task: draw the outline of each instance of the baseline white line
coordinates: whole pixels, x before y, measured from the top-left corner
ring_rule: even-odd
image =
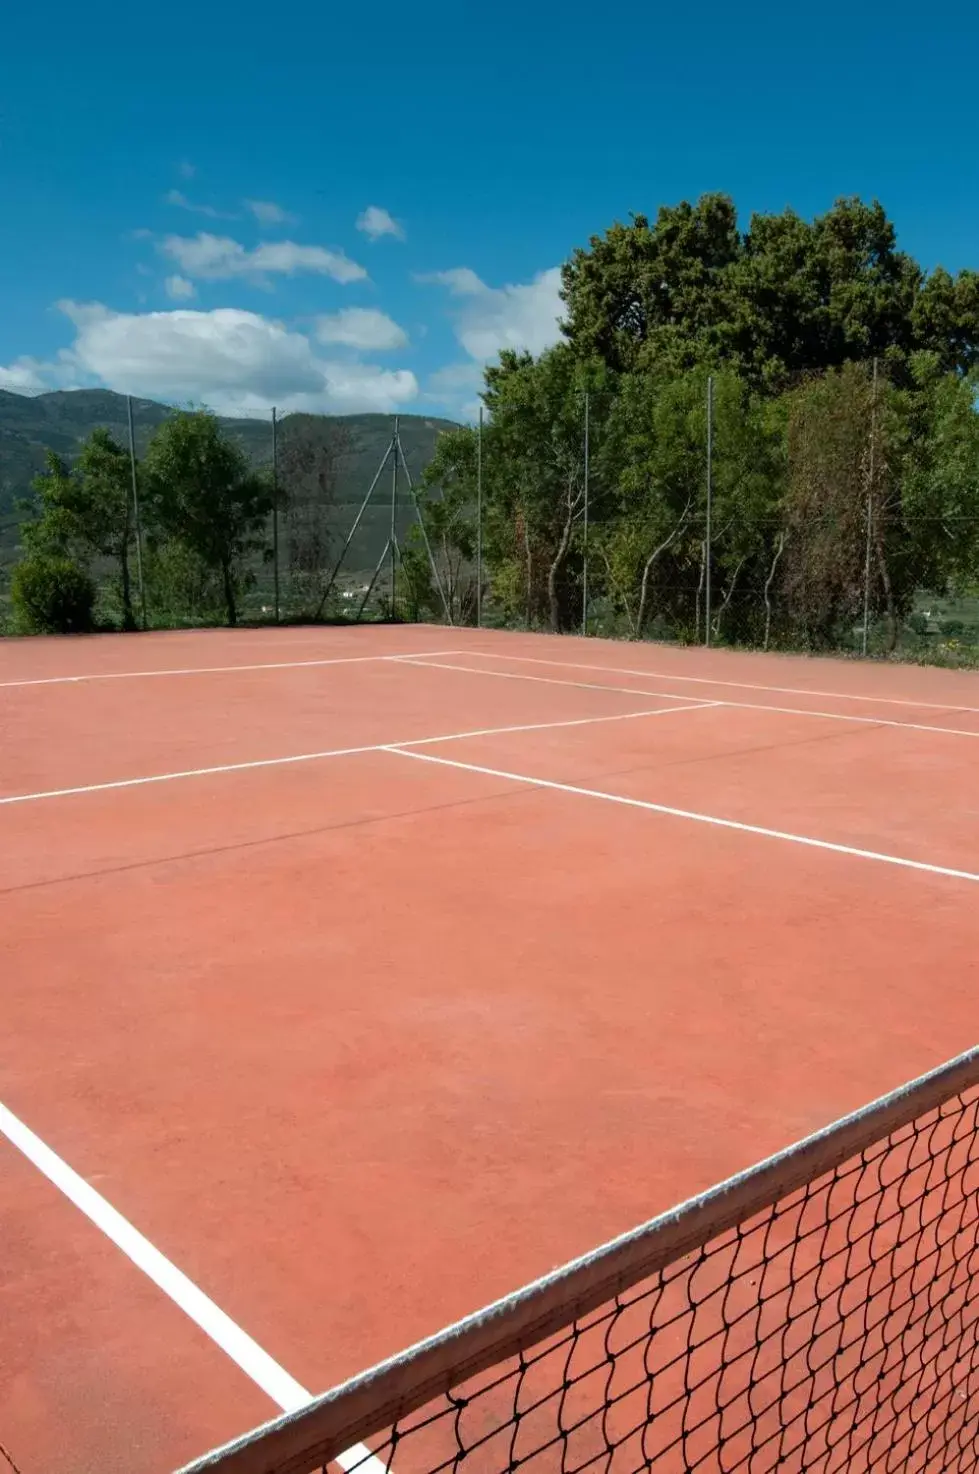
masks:
[[[0,1101],[0,1132],[16,1148],[175,1304],[284,1412],[292,1412],[308,1404],[314,1397],[111,1204]],[[386,1466],[359,1445],[338,1459],[342,1467],[351,1467],[364,1457],[370,1460],[366,1474],[386,1474]]]
[[[935,875],[979,883],[979,874],[775,829],[666,805],[605,791],[445,758],[393,746],[386,749],[399,756],[539,788],[593,799],[715,827],[740,832]]]
[[[635,676],[654,679],[777,693],[809,696],[975,714],[979,714],[979,707],[871,695],[787,687],[678,674],[666,672],[613,667],[590,663],[547,659],[539,657],[526,657],[474,649],[463,652],[455,651],[442,653],[453,654],[463,653],[469,658],[474,657],[571,669],[602,671],[608,674]]]
[[[881,727],[887,727],[979,739],[979,730],[958,729],[942,726],[813,709],[793,708],[753,702],[745,702],[717,699],[704,704],[735,710],[757,711],[816,718]],[[421,667],[481,675],[491,677],[536,682],[577,688],[668,699],[682,699],[675,693],[629,688],[590,682],[581,682],[559,678],[463,666],[435,660],[413,658],[399,662]]]
[[[604,723],[682,711],[697,710],[717,703],[697,700],[694,704],[575,719],[469,730],[386,743],[371,744],[191,769],[29,793],[0,796],[0,806],[117,790],[214,775],[297,764],[384,751],[392,747],[421,746],[473,738]]]
[[[208,667],[173,668],[156,670],[92,673],[68,676],[0,681],[0,689],[82,683],[86,682],[187,676],[268,670],[280,670],[364,663],[397,662],[402,658],[396,654],[342,657],[290,661],[253,663]],[[431,652],[434,657],[460,654],[457,650]]]

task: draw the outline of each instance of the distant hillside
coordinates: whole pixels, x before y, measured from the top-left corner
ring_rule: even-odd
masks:
[[[17,544],[18,501],[29,496],[31,479],[43,468],[46,449],[71,460],[94,428],[104,426],[124,445],[128,445],[127,398],[106,390],[59,391],[30,397],[0,390],[0,562],[10,562]],[[393,426],[392,416],[367,414],[346,416],[289,415],[280,420],[278,441],[281,484],[303,500],[320,498],[330,504],[329,524],[333,541],[349,526],[389,443]],[[432,456],[438,433],[454,427],[450,421],[413,415],[401,416],[401,442],[412,477],[417,480]],[[365,519],[351,552],[353,566],[363,569],[376,561],[388,535],[391,514],[384,508],[391,482],[386,476],[384,488],[378,487],[377,505]],[[256,465],[269,464],[272,450],[270,420],[221,418],[221,423],[236,438]],[[151,400],[133,399],[137,455],[141,455],[153,432],[173,410]],[[400,521],[407,527],[410,506],[405,503]]]

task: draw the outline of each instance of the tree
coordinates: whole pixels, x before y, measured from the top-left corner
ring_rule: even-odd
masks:
[[[592,236],[589,250],[578,249],[562,270],[563,297],[568,309],[565,333],[577,356],[599,358],[614,372],[625,372],[637,366],[639,350],[649,343],[656,357],[666,355],[678,366],[688,367],[708,350],[721,309],[721,288],[726,273],[742,252],[733,202],[723,194],[703,196],[695,206],[685,201],[674,207],[661,207],[653,226],[644,214],[633,215],[630,225],[614,224],[604,236]]]
[[[870,616],[887,615],[889,648],[896,644],[898,616],[909,607],[917,572],[904,519],[900,470],[905,450],[903,404],[881,374],[875,379],[866,365],[848,364],[800,387],[790,398],[788,432],[788,488],[786,514],[785,594],[790,615],[809,643],[823,647],[846,642],[848,633],[861,618],[868,600]]]
[[[707,369],[701,368],[676,378],[639,372],[624,377],[611,410],[600,472],[614,503],[596,541],[614,599],[623,610],[633,636],[642,638],[653,615],[661,615],[676,632],[693,636],[701,631],[706,614],[706,487]],[[778,421],[737,376],[729,371],[714,376],[713,530],[711,539],[713,600],[712,637],[745,635],[748,612],[762,607],[761,587],[769,567],[781,493],[781,446]],[[757,597],[747,604],[740,596],[753,588]]]
[[[85,569],[67,555],[50,550],[33,549],[16,565],[11,582],[11,600],[20,625],[30,633],[53,634],[87,633],[93,628],[93,613],[96,594],[95,584]]]
[[[777,215],[754,214],[746,232],[740,234],[733,204],[726,196],[706,195],[697,203],[660,209],[654,226],[642,214],[593,238],[587,250],[577,250],[563,270],[563,296],[567,307],[566,336],[577,356],[597,356],[616,373],[658,366],[677,374],[699,363],[730,364],[757,389],[769,394],[781,393],[805,374],[879,357],[894,385],[911,387],[911,356],[922,350],[936,354],[942,370],[965,372],[979,360],[979,273],[965,271],[954,277],[939,267],[931,276],[897,246],[894,226],[879,203],[841,198],[823,215],[807,222],[789,209]]]
[[[508,529],[510,570],[523,557],[526,622],[543,616],[554,632],[568,627],[578,594],[570,562],[584,513],[583,392],[602,394],[607,377],[601,364],[577,361],[569,346],[560,344],[534,360],[530,355],[504,351],[498,364],[486,369],[485,402],[492,418],[484,434],[485,461],[493,463],[492,495],[497,518]]]
[[[244,452],[225,435],[215,417],[207,412],[178,412],[162,424],[153,435],[146,456],[147,489],[161,530],[168,536],[185,545],[207,567],[220,575],[228,624],[235,625],[245,554],[263,545],[261,535],[273,501],[268,478],[251,470]]]
[[[979,581],[979,415],[975,412],[979,387],[979,369],[965,376],[942,372],[938,355],[922,354],[913,363],[915,390],[906,407],[911,422],[903,472],[903,512],[908,534],[913,545],[916,576],[921,585],[939,594],[975,587]]]
[[[135,629],[131,582],[130,561],[135,542],[135,530],[130,457],[104,428],[96,428],[86,440],[73,467],[69,469],[61,459],[50,451],[46,458],[46,470],[33,481],[37,516],[24,527],[25,542],[32,548],[59,552],[83,566],[96,557],[108,558],[118,566],[123,628]]]

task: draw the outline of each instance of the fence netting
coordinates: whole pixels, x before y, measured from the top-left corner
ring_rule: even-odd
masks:
[[[954,1092],[933,1102],[939,1071],[897,1097],[892,1096],[563,1273],[351,1384],[310,1413],[307,1449],[272,1431],[199,1466],[280,1473],[318,1468],[338,1456],[346,1474],[441,1474],[448,1470],[482,1474],[628,1474],[688,1471],[965,1471],[979,1464],[979,1067],[973,1054],[964,1086],[960,1061]],[[875,1120],[889,1126],[878,1138],[865,1140]],[[729,1222],[743,1199],[754,1210]]]

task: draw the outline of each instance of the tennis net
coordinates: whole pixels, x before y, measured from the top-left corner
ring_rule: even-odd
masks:
[[[677,1474],[681,1471],[966,1471],[979,1462],[979,1055],[978,1048],[440,1334],[189,1466],[182,1474],[306,1474],[334,1462],[349,1474],[516,1474]]]

